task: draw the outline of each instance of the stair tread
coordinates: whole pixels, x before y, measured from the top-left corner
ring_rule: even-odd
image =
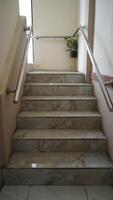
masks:
[[[70,153],[47,153],[40,153],[37,152],[33,153],[14,153],[11,158],[7,167],[8,168],[24,169],[29,168],[31,169],[32,168],[44,169],[49,168],[76,168],[93,168],[91,169],[98,168],[113,168],[113,165],[108,156],[105,152],[93,153],[82,152]]]
[[[47,139],[52,140],[50,139],[56,140],[54,139],[61,140],[75,139],[84,140],[93,140],[91,139],[97,140],[95,139],[101,140],[105,140],[106,138],[106,137],[101,130],[92,130],[74,129],[42,129],[20,129],[16,131],[14,136],[13,139],[16,140],[30,140]]]
[[[92,84],[86,83],[58,83],[48,82],[50,83],[45,82],[41,83],[43,82],[39,83],[41,82],[27,82],[26,81],[25,86],[92,86]]]
[[[89,100],[87,101],[92,100],[96,100],[96,97],[92,96],[23,96],[22,100],[28,100],[26,101],[33,100],[35,101],[36,100]]]
[[[75,75],[85,75],[81,72],[67,71],[32,71],[27,73],[28,75],[32,75],[45,74],[56,74],[60,75],[64,74],[65,76],[65,74],[69,75],[67,74],[72,75],[70,74]]]
[[[22,111],[24,112],[20,112],[18,115],[18,117],[35,117],[33,118],[38,117],[36,118],[41,117],[82,117],[80,118],[85,117],[101,117],[100,113],[95,111]]]

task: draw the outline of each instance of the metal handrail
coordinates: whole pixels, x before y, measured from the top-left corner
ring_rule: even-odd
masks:
[[[108,91],[106,86],[109,85],[113,85],[113,80],[109,81],[108,83],[104,83],[104,82],[101,75],[99,68],[93,54],[93,52],[89,44],[88,40],[84,31],[84,28],[86,27],[79,26],[78,28],[72,36],[39,36],[33,37],[37,39],[44,38],[48,38],[46,39],[52,38],[50,39],[55,38],[63,38],[65,39],[76,36],[79,31],[81,31],[81,32],[83,36],[84,42],[86,46],[87,51],[89,55],[92,65],[95,67],[97,76],[102,92],[104,96],[105,100],[110,112],[113,112],[113,102]]]
[[[77,28],[77,29],[72,36],[67,35],[57,36],[35,36],[31,37],[38,40],[39,39],[68,39],[68,38],[76,36],[77,33],[79,32],[80,28]]]
[[[24,76],[26,66],[25,62],[27,54],[28,54],[28,50],[31,37],[32,31],[30,27],[29,28],[28,30],[26,29],[28,32],[29,30],[28,36],[27,34],[27,39],[24,51],[23,58],[22,56],[21,68],[19,76],[17,83],[16,90],[14,98],[14,103],[18,103],[18,102],[20,98],[19,98],[21,93],[21,89]]]
[[[14,98],[13,102],[16,103],[18,103],[20,98],[22,84],[24,76],[24,74],[26,66],[25,62],[27,54],[28,54],[28,50],[31,37],[32,32],[31,27],[26,27],[25,26],[24,31],[29,31],[28,35],[27,33],[27,38],[25,46],[23,55],[21,64],[20,71],[16,87],[17,88],[13,90],[13,89],[8,88],[7,90],[7,94],[14,93],[15,95],[14,94]]]
[[[61,36],[34,36],[31,38],[36,39],[38,40],[39,39],[66,39],[72,37],[67,35],[63,35]]]
[[[113,102],[108,91],[106,86],[111,83],[113,84],[113,81],[112,81],[108,83],[104,83],[104,82],[101,75],[99,68],[94,57],[93,52],[89,44],[88,40],[84,31],[84,27],[80,26],[75,32],[72,36],[41,36],[35,37],[36,39],[43,38],[63,38],[65,39],[76,36],[76,35],[80,30],[83,36],[84,42],[86,46],[86,48],[88,52],[92,65],[95,67],[97,76],[102,92],[104,96],[105,100],[110,112],[113,112]],[[18,103],[21,91],[21,88],[24,75],[25,69],[26,64],[25,66],[24,64],[28,51],[28,49],[31,37],[31,34],[32,32],[30,28],[26,44],[21,64],[21,68],[19,76],[17,83],[16,90],[10,90],[9,89],[8,94],[11,93],[15,93],[14,99],[14,103]],[[27,28],[26,30],[28,30]]]
[[[108,91],[106,87],[106,83],[104,83],[104,82],[101,75],[99,68],[94,57],[93,52],[89,44],[88,40],[84,31],[84,29],[81,25],[79,28],[81,28],[78,30],[80,30],[83,36],[84,42],[86,46],[89,56],[93,66],[94,66],[96,70],[96,74],[101,88],[103,94],[108,107],[110,112],[113,112],[113,102]]]
[[[75,37],[78,33],[80,29],[80,27],[78,27],[72,36],[73,37]]]

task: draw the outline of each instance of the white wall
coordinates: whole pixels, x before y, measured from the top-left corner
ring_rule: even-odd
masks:
[[[10,45],[12,41],[12,39],[15,29],[17,21],[19,15],[18,0],[10,0],[10,3],[9,0],[0,0],[0,75],[2,72],[5,61],[6,56],[7,56]]]
[[[79,71],[86,73],[86,59],[87,53],[86,48],[84,43],[82,34],[80,34],[79,43],[79,52],[78,61],[78,65]],[[85,26],[86,27],[86,31],[87,30],[88,24],[88,14],[89,0],[80,0],[80,24],[81,26]],[[86,32],[87,35],[87,31]]]
[[[102,74],[110,76],[113,76],[113,1],[111,0],[105,1],[107,0],[96,0],[96,11],[95,28],[94,47],[94,55],[98,64],[99,67]],[[103,118],[103,127],[108,139],[108,148],[113,161],[113,113],[111,113],[109,112],[104,99],[98,83],[94,81],[95,91],[98,101],[100,111],[101,111]],[[113,89],[109,89],[109,92],[111,96],[111,97],[113,101]]]
[[[73,33],[79,24],[79,0],[33,0],[33,13],[34,11],[33,17],[34,25],[33,27],[34,31],[34,35],[49,35],[47,36],[54,35],[69,35],[73,34]],[[69,53],[66,52],[66,48],[65,41],[62,39],[55,40],[57,39],[48,40],[40,39],[42,40],[35,41],[35,62],[38,63],[38,67],[48,69],[69,69],[70,64]]]
[[[111,0],[96,0],[96,12],[95,29],[94,47],[94,53],[102,74],[108,75],[111,76],[113,75],[113,1]]]

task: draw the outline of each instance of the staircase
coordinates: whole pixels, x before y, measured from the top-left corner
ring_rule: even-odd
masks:
[[[107,144],[106,137],[102,130],[102,120],[97,108],[97,102],[93,92],[93,88],[92,84],[86,84],[84,74],[77,72],[54,72],[50,71],[41,72],[38,71],[34,72],[29,72],[27,76],[24,91],[24,93],[21,104],[21,111],[17,117],[17,128],[13,140],[13,153],[6,169],[3,170],[3,176],[4,184],[41,185],[77,185],[112,184],[113,176],[113,166],[107,153]]]

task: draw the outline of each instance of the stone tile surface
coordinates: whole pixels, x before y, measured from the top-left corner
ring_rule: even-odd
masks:
[[[82,185],[80,186],[87,185],[111,185],[113,181],[113,169],[111,168],[83,168],[67,169],[69,168],[64,169],[60,168],[54,169],[53,168],[49,169],[41,169],[37,168],[27,169],[17,168],[15,169],[4,169],[3,172],[3,178],[4,184],[13,184],[20,185],[18,184],[27,185],[69,185],[67,186],[76,185]]]
[[[50,111],[52,112],[46,111],[26,111],[24,112],[25,111],[21,112],[20,113],[18,116],[19,117],[32,117],[36,118],[45,117],[53,117],[51,118],[56,117],[60,117],[58,118],[62,117],[66,117],[64,118],[69,117],[82,117],[80,118],[87,117],[91,117],[89,118],[94,117],[101,117],[100,113],[95,111],[86,111],[88,112],[82,111],[79,112],[75,111],[77,112],[71,111]]]
[[[66,83],[61,83],[63,84],[59,83],[26,83],[25,86],[24,91],[24,95],[33,96],[31,95],[36,96],[65,96],[70,95],[68,96],[72,95],[72,96],[74,95],[79,96],[77,95],[82,96],[80,95],[87,96],[85,95],[89,96],[93,96],[93,86],[89,84],[82,84]]]
[[[113,200],[113,187],[111,186],[69,186],[21,186],[17,186],[11,185],[13,186],[5,186],[3,187],[1,192],[0,193],[0,200],[76,200],[74,199],[81,200]]]
[[[28,200],[60,200],[59,197],[46,186],[32,186],[30,189],[29,193],[29,197]]]
[[[27,75],[27,80],[25,81],[30,82],[54,82],[52,83],[59,82],[67,82],[71,83],[72,82],[77,83],[81,83],[85,82],[85,75],[81,73],[74,73],[66,72],[68,73],[62,72],[61,73],[55,72],[43,73],[39,72],[41,73],[31,73]]]
[[[64,116],[62,115],[59,116],[59,114],[55,116],[56,115],[47,114],[46,116],[41,113],[39,118],[36,112],[34,116],[32,112],[28,114],[26,112],[25,116],[24,113],[21,113],[17,118],[17,128],[26,129],[46,129],[82,129],[101,129],[101,119],[100,115],[93,115],[93,116],[86,114],[84,116],[82,115],[77,116],[76,114],[72,116],[68,114],[66,117],[64,113]]]
[[[95,99],[95,98],[77,98],[67,98],[67,99],[62,97],[58,98],[48,98],[46,97],[41,99],[40,97],[39,99],[35,97],[36,98],[30,98],[24,97],[22,101],[21,108],[21,110],[28,111],[34,111],[32,110],[39,111],[64,111],[75,111],[73,110],[80,111],[92,111],[97,110],[97,103]]]
[[[107,154],[103,152],[89,153],[80,152],[70,153],[59,153],[53,152],[55,153],[15,153],[12,155],[12,159],[10,161],[8,165],[8,168],[49,168],[113,168],[113,165],[109,158]]]
[[[76,186],[51,186],[49,187],[50,191],[51,191],[56,194],[59,198],[59,199],[64,200],[76,200],[74,199],[81,200],[87,200],[87,198],[86,194],[85,189],[84,187]]]
[[[113,187],[111,186],[112,187],[108,186],[87,186],[86,188],[88,196],[88,200],[113,200]]]
[[[31,100],[35,101],[42,100],[40,101],[45,100],[45,101],[52,100],[50,101],[55,100],[60,100],[58,101],[62,100],[66,101],[67,100],[73,100],[80,101],[78,100],[85,101],[83,100],[90,101],[90,100],[95,101],[96,99],[96,97],[92,96],[23,96],[22,99],[22,101],[27,100],[25,101],[30,101]]]
[[[19,139],[37,139],[66,139],[64,140],[73,139],[85,139],[83,140],[92,139],[106,139],[106,137],[101,130],[91,129],[92,130],[87,129],[81,130],[83,129],[18,129],[15,134],[14,137],[14,139],[18,140]]]
[[[79,139],[70,139],[66,140],[58,139],[48,139],[44,140],[40,139],[41,140],[32,139],[30,140],[14,140],[13,143],[13,150],[16,152],[51,152],[78,152],[82,151],[87,152],[98,152],[105,151],[106,149],[107,143],[106,145],[106,140],[99,140],[95,139],[93,140],[89,139],[85,140]]]
[[[28,199],[28,195],[29,187],[27,186],[4,186],[1,191],[0,194],[0,200],[26,200]]]
[[[32,83],[25,83],[26,86],[52,86],[50,87],[57,86],[63,86],[67,87],[68,86],[81,87],[81,86],[84,87],[88,87],[86,86],[90,87],[93,87],[93,85],[88,83],[57,83],[59,82],[55,83],[51,83],[53,82],[45,83],[46,82],[39,83],[36,82]]]
[[[55,70],[54,71],[50,70],[42,71],[36,70],[38,71],[33,70],[35,71],[31,71],[26,74],[31,75],[35,75],[40,74],[38,75],[44,74],[44,75],[48,74],[52,74],[52,75],[56,74],[60,75],[61,74],[65,75],[63,74],[70,74],[68,75],[72,74],[77,75],[75,74],[80,75],[84,75],[84,74],[80,72],[70,71],[66,70],[68,71],[64,70],[66,71],[60,70],[62,71],[57,70],[59,71]]]
[[[85,83],[84,74],[79,73],[59,72],[34,72],[28,74],[24,89],[24,96],[22,102],[22,110],[17,117],[17,128],[25,129],[27,130],[18,130],[14,138],[14,146],[13,151],[17,151],[12,156],[8,164],[7,168],[3,170],[3,184],[13,184],[17,185],[21,184],[26,185],[71,185],[77,185],[112,184],[113,180],[113,165],[105,151],[106,151],[106,139],[101,130],[102,129],[101,116],[96,107],[96,98],[94,97],[93,86],[94,85]],[[95,198],[93,191],[89,190],[89,187],[85,188],[81,187],[72,188],[68,187],[66,189],[57,187],[56,188],[43,186],[43,188],[39,187],[32,187],[26,190],[27,197],[22,195],[18,187],[15,193],[19,198],[29,200],[34,199],[44,199],[67,200],[80,199],[87,200],[91,198],[91,200]],[[76,130],[73,129],[83,129],[74,131]],[[98,189],[97,194],[100,194]],[[19,191],[19,196],[16,192]],[[13,196],[10,197],[13,200]]]
[[[68,130],[55,130],[53,129],[47,130],[41,129],[43,130],[25,130],[21,129],[23,130],[17,130],[13,139],[13,147],[14,151],[19,152],[38,152],[36,151],[43,152],[74,152],[81,151],[88,152],[105,151],[106,149],[106,138],[104,134],[101,131],[97,130],[76,130],[72,129]]]

